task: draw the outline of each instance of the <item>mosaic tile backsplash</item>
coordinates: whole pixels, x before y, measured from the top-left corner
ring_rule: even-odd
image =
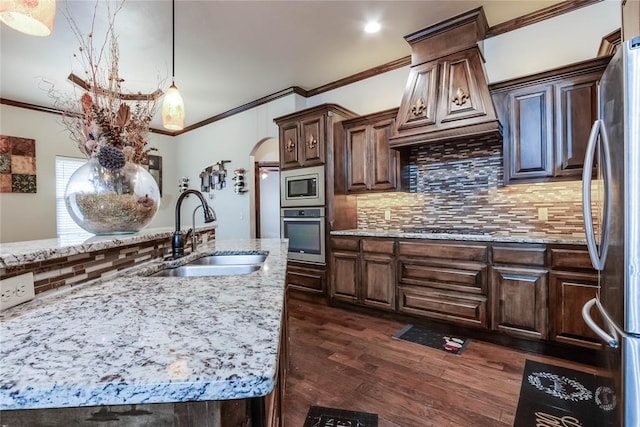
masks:
[[[503,164],[502,143],[479,140],[473,140],[460,143],[448,143],[411,148],[409,159],[409,192],[381,193],[357,196],[358,229],[397,229],[405,227],[471,227],[534,234],[538,233],[583,236],[581,181],[570,181],[503,186]],[[390,210],[390,220],[385,220],[385,210]],[[544,212],[548,217],[544,221]]]

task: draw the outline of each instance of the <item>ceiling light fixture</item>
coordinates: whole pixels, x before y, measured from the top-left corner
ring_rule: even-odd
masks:
[[[365,32],[372,34],[372,33],[376,33],[380,30],[381,26],[379,22],[373,21],[371,21],[366,24],[364,28]]]
[[[55,0],[0,0],[0,20],[10,27],[25,34],[42,37],[51,35],[53,27],[56,10],[56,4]]]
[[[162,114],[163,126],[167,129],[175,131],[182,130],[184,127],[184,123],[185,113],[183,100],[175,84],[175,4],[175,0],[172,0],[172,83],[165,96],[162,107]]]

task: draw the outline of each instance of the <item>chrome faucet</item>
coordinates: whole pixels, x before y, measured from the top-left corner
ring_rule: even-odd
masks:
[[[196,211],[200,208],[204,206],[202,205],[198,205],[194,210],[192,216],[191,242],[192,247],[192,251],[196,251],[197,242],[197,238],[195,222],[195,217]],[[209,211],[214,221],[217,219],[215,212],[211,206],[206,206]]]
[[[178,258],[184,256],[184,247],[185,241],[189,233],[194,231],[190,230],[185,236],[181,231],[180,210],[182,202],[189,194],[194,194],[200,199],[204,214],[204,222],[209,223],[215,221],[215,219],[203,195],[198,190],[188,189],[181,193],[176,202],[175,215],[175,230],[172,239],[172,254],[173,258]]]

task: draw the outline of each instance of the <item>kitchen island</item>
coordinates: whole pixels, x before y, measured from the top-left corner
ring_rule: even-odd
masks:
[[[0,408],[4,425],[14,412],[9,410],[218,401],[262,398],[273,392],[278,381],[286,317],[284,301],[287,241],[278,239],[211,241],[178,261],[153,260],[118,273],[112,278],[105,278],[70,288],[40,294],[31,302],[6,310],[0,314],[2,333],[0,337]],[[219,252],[269,252],[259,271],[242,275],[207,277],[147,277],[152,273],[171,265],[186,263],[204,254]]]

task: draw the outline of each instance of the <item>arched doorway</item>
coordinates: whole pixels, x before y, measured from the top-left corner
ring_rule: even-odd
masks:
[[[280,174],[279,159],[278,140],[274,138],[267,138],[258,143],[252,152],[254,164],[254,192],[253,235],[257,238],[280,238]]]

